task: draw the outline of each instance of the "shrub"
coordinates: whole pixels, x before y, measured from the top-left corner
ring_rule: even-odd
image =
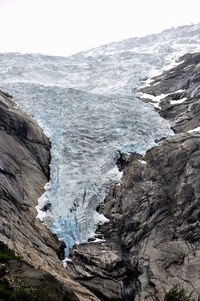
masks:
[[[64,301],[78,301],[78,300],[74,295],[70,293],[66,293],[64,299]]]
[[[0,263],[3,263],[3,265],[0,269],[0,301],[53,301],[57,300],[61,301],[76,301],[80,300],[71,292],[58,291],[55,284],[55,288],[51,283],[45,282],[42,287],[37,288],[27,287],[20,283],[20,287],[17,287],[8,281],[5,276],[6,272],[6,263],[10,260],[15,260],[21,263],[30,264],[26,263],[21,257],[15,255],[14,251],[10,249],[2,242],[0,242]]]
[[[55,297],[50,296],[50,294],[47,290],[43,289],[39,290],[35,290],[22,287],[17,289],[14,289],[10,287],[6,284],[3,285],[1,282],[0,287],[0,300],[7,301],[56,301]],[[70,301],[78,301],[78,300],[74,295],[70,293],[66,293],[65,296],[58,296],[57,300]]]
[[[24,262],[20,257],[15,255],[14,251],[10,249],[2,242],[0,242],[0,261],[4,261],[3,262],[10,260],[17,260],[19,262]]]
[[[185,291],[185,289],[178,285],[176,285],[170,289],[168,293],[165,294],[164,301],[194,301],[194,299],[192,297],[192,293],[191,293],[187,296]]]

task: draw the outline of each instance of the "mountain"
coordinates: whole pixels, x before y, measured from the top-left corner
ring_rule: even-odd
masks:
[[[7,54],[0,54],[0,84],[1,89],[10,93],[17,102],[20,108],[36,119],[52,143],[50,168],[51,172],[51,178],[45,194],[39,201],[39,208],[43,208],[47,203],[49,208],[45,214],[40,212],[40,215],[47,226],[67,245],[66,255],[74,244],[87,241],[94,234],[98,224],[106,221],[104,216],[97,213],[96,208],[105,198],[112,184],[118,183],[121,175],[116,168],[116,162],[122,152],[137,152],[144,154],[147,149],[155,144],[155,140],[172,134],[167,121],[163,120],[150,105],[143,103],[137,99],[133,93],[141,84],[141,80],[153,72],[161,72],[162,68],[169,64],[174,64],[176,59],[182,54],[195,51],[200,47],[200,24],[169,29],[157,35],[152,35],[142,38],[131,38],[121,42],[113,43],[68,57],[58,57],[39,55],[11,53]]]
[[[123,154],[118,163],[120,169],[124,172],[120,185],[113,185],[103,204],[97,210],[108,218],[109,222],[99,227],[97,233],[99,237],[104,237],[104,241],[96,241],[78,245],[73,248],[70,254],[71,261],[67,267],[72,276],[95,293],[102,300],[164,300],[165,293],[171,289],[175,284],[183,286],[188,295],[192,292],[192,297],[198,300],[200,295],[199,284],[200,266],[199,262],[200,240],[199,208],[200,196],[199,184],[200,178],[199,168],[200,140],[200,120],[199,116],[200,105],[199,101],[200,93],[200,52],[181,57],[178,66],[164,72],[159,76],[152,78],[150,84],[140,90],[141,101],[154,103],[160,115],[168,120],[175,134],[169,138],[160,140],[156,146],[148,150],[144,156],[133,154],[129,156]]]
[[[0,54],[0,75],[1,89],[9,93],[1,92],[1,167],[2,171],[1,240],[34,267],[43,269],[52,275],[65,286],[66,292],[73,292],[81,300],[163,300],[164,293],[176,283],[184,285],[187,292],[194,290],[194,294],[199,295],[198,284],[198,158],[199,150],[198,137],[199,118],[198,114],[199,54],[194,52],[200,48],[200,25],[190,25],[164,31],[160,34],[139,38],[133,38],[120,42],[107,45],[69,57],[55,57],[39,55],[11,53]],[[64,247],[66,256],[70,253],[64,267],[60,260],[64,258]],[[14,95],[17,105],[13,102],[10,94]],[[39,125],[43,128],[51,143],[43,133]],[[43,223],[36,218],[37,212]]]
[[[12,86],[15,83],[29,83],[37,85],[49,86],[65,88],[73,88],[84,91],[100,94],[121,94],[130,95],[132,90],[140,84],[140,80],[146,76],[148,76],[150,71],[158,71],[165,66],[188,52],[193,52],[200,48],[200,40],[199,36],[200,28],[200,24],[195,25],[183,26],[166,30],[158,34],[154,34],[139,38],[131,38],[118,42],[108,44],[67,57],[50,56],[39,54],[1,53],[0,56],[0,77],[1,85],[8,84]]]

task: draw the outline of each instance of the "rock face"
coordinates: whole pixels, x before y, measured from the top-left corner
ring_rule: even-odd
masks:
[[[97,210],[109,219],[108,223],[99,227],[96,235],[100,240],[78,245],[74,247],[70,254],[72,262],[68,264],[68,269],[73,277],[92,291],[102,300],[133,300],[140,301],[145,300],[152,301],[163,300],[165,293],[175,284],[182,284],[188,293],[193,292],[194,300],[200,300],[200,220],[200,131],[190,131],[200,126],[200,53],[186,55],[181,58],[179,65],[157,77],[153,78],[150,86],[144,88],[139,92],[146,93],[141,96],[143,101],[152,102],[152,97],[167,93],[157,105],[159,113],[169,121],[176,134],[168,139],[160,141],[157,146],[149,150],[144,157],[133,155],[129,157],[122,155],[119,162],[119,167],[124,173],[121,184],[111,187],[110,191],[104,202]]]
[[[44,191],[44,186],[49,180],[50,146],[49,142],[36,122],[26,114],[19,109],[8,94],[0,91],[0,240],[7,245],[34,267],[43,269],[50,273],[63,283],[67,288],[74,291],[80,300],[98,300],[95,296],[79,284],[72,281],[69,275],[63,266],[61,261],[58,257],[62,257],[64,245],[36,218],[37,214],[35,207],[38,199]]]
[[[46,300],[52,301],[56,300],[59,301],[76,301],[80,300],[71,292],[65,290],[67,289],[54,277],[49,273],[45,271],[40,269],[36,269],[27,263],[19,257],[15,255],[13,251],[9,249],[6,245],[0,242],[0,300],[9,300],[18,301],[27,300],[31,301]]]
[[[156,96],[163,95],[159,104],[159,113],[164,119],[170,120],[172,128],[175,133],[179,133],[187,131],[195,128],[200,125],[200,113],[199,115],[200,107],[199,99],[200,95],[200,53],[193,54],[188,54],[184,56],[179,59],[179,65],[175,67],[168,71],[165,71],[161,76],[155,77],[152,80],[151,85],[140,90],[141,92],[149,94],[151,96]],[[149,102],[148,96],[145,97],[145,101]]]

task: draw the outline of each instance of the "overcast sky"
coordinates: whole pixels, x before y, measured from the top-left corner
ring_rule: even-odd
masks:
[[[0,52],[29,52],[57,55],[67,55],[98,46],[109,42],[118,41],[130,37],[146,35],[152,33],[156,33],[168,28],[194,23],[195,24],[200,22],[200,0],[95,0],[0,0]]]

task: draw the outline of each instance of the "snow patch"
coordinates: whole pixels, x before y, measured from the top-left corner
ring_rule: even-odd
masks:
[[[105,242],[105,239],[95,238],[94,236],[94,240],[90,242],[93,243]]]
[[[171,93],[165,94],[161,94],[157,96],[152,95],[150,94],[144,93],[143,92],[142,97],[147,98],[155,102],[159,102],[170,94]]]
[[[107,177],[108,178],[113,181],[114,180],[116,182],[120,182],[123,175],[123,171],[120,172],[116,164],[115,167],[109,170],[106,175]]]
[[[99,214],[96,210],[96,212],[94,212],[94,221],[95,221],[97,225],[101,225],[105,223],[108,223],[109,221],[108,217],[107,219],[103,214]],[[91,236],[90,236],[91,238],[94,234]]]
[[[160,108],[159,104],[161,101],[162,100],[170,94],[171,93],[167,94],[163,94],[156,96],[154,96],[150,94],[140,92],[136,94],[138,95],[137,96],[141,98],[148,99],[150,99],[151,103],[151,105],[153,105],[155,107]]]
[[[184,63],[184,59],[183,61],[177,61],[177,59],[174,59],[172,62],[163,68],[163,71],[169,71],[169,70],[174,68],[178,66],[179,65]]]
[[[160,76],[158,77],[162,77],[163,72],[168,71],[173,68],[174,68],[179,65],[185,62],[183,61],[177,61],[177,59],[174,59],[174,60],[160,69],[155,69],[151,70],[149,74],[149,78],[143,82],[142,86],[140,87],[142,88],[150,86],[152,83],[153,81],[154,83],[154,78]],[[155,83],[157,84],[160,82]]]
[[[200,132],[200,127],[196,127],[198,128],[195,128],[191,130],[188,131],[188,133],[196,132]]]
[[[47,197],[46,193],[51,187],[50,182],[46,183],[44,187],[45,191],[42,195],[38,200],[38,205],[35,207],[38,213],[36,218],[39,218],[42,222],[43,220],[47,215],[47,213],[43,210],[42,210],[44,207],[49,201]]]
[[[139,162],[143,164],[147,164],[147,162],[143,160],[138,160]]]
[[[72,261],[70,258],[66,257],[63,261],[62,259],[62,263],[65,268],[67,267],[67,263],[69,262],[73,262]]]
[[[171,99],[170,104],[180,104],[187,100],[187,99],[185,96],[184,98],[177,100],[172,100]]]
[[[182,89],[180,89],[174,92],[172,93],[182,93],[186,91]]]

